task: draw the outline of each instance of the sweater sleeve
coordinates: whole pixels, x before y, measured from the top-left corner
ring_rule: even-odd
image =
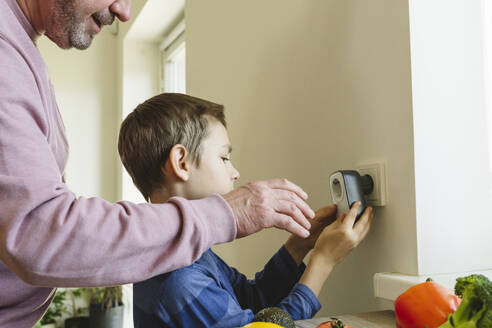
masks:
[[[305,285],[300,283],[297,283],[287,296],[278,304],[278,307],[282,308],[285,312],[289,313],[294,320],[303,320],[312,318],[321,308],[321,305],[318,299],[311,289]]]
[[[134,285],[134,313],[135,327],[235,327],[240,327],[252,321],[255,313],[266,307],[279,307],[291,315],[294,320],[300,320],[312,318],[321,306],[313,292],[306,286],[296,282],[304,267],[298,268],[293,260],[285,249],[281,248],[263,270],[266,274],[256,281],[261,284],[255,284],[253,280],[248,281],[242,274],[228,266],[213,253],[214,263],[208,261],[206,265],[209,270],[201,268],[195,264],[189,267],[172,272],[165,277],[159,277]],[[218,274],[213,275],[209,271],[216,263],[222,275],[227,276],[233,284],[231,290],[221,282]],[[242,285],[239,290],[243,294],[238,294],[238,284]],[[279,270],[272,270],[274,265]]]
[[[134,285],[134,323],[136,328],[147,328],[168,327],[172,328],[187,327],[208,327],[221,328],[240,327],[252,321],[254,314],[250,309],[242,309],[233,294],[229,293],[218,281],[216,277],[211,276],[203,271],[192,266],[171,273],[164,283],[159,286],[150,283],[147,287],[145,282]],[[156,289],[159,289],[157,297],[153,298],[156,293]]]
[[[300,320],[312,318],[318,312],[321,307],[319,301],[312,291],[305,285],[297,283],[306,268],[304,264],[297,266],[295,262],[286,249],[283,246],[270,260],[265,266],[263,270],[255,275],[255,279],[249,280],[242,274],[235,269],[227,266],[223,261],[221,264],[229,277],[239,302],[243,308],[250,308],[255,313],[264,308],[269,307],[279,307],[291,315],[294,320]]]
[[[121,284],[138,281],[191,264],[212,245],[232,240],[237,232],[232,211],[225,201],[218,195],[191,202],[181,198],[172,198],[168,204],[135,204],[128,202],[111,203],[99,198],[76,197],[63,182],[60,170],[47,139],[48,130],[46,114],[35,76],[28,64],[14,47],[0,36],[0,248],[0,260],[19,277],[29,284],[48,287],[93,286]]]
[[[285,248],[281,247],[279,251],[269,260],[262,271],[256,273],[255,278],[251,280],[234,268],[230,267],[219,258],[218,259],[223,271],[225,271],[232,285],[239,302],[243,308],[250,308],[255,313],[266,307],[277,306],[280,301],[289,294],[291,290],[300,278],[305,268],[303,262],[299,267],[295,262]]]

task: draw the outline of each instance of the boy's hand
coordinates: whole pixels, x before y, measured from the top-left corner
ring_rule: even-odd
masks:
[[[275,179],[266,181],[253,182],[238,188],[227,194],[223,195],[223,197],[231,207],[235,217],[237,226],[237,239],[256,232],[264,228],[275,227],[283,229],[302,237],[308,237],[310,225],[308,218],[314,218],[314,212],[305,202],[307,195],[300,187],[285,179]]]
[[[324,228],[317,241],[306,269],[299,282],[304,284],[310,288],[316,296],[318,296],[325,281],[335,265],[339,262],[365,238],[370,228],[371,223],[374,216],[372,207],[368,207],[364,212],[358,222],[354,224],[360,204],[354,204],[347,215],[341,214],[335,222]]]
[[[312,258],[325,264],[330,268],[339,262],[364,239],[369,231],[374,214],[372,207],[368,207],[364,212],[358,221],[354,224],[360,204],[361,203],[355,203],[347,215],[341,214],[334,223],[324,228],[316,243],[313,251]]]
[[[315,217],[311,220],[309,220],[311,224],[310,235],[308,238],[302,238],[296,235],[291,235],[285,244],[286,249],[298,265],[300,265],[302,261],[309,251],[314,248],[315,244],[324,228],[336,220],[336,205],[331,205],[318,209],[315,213]]]

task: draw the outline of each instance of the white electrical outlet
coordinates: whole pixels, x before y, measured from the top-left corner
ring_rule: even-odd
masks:
[[[368,174],[372,177],[374,184],[373,192],[365,196],[369,205],[376,206],[385,206],[387,201],[386,188],[387,183],[386,180],[386,166],[384,162],[375,162],[377,163],[363,164],[357,166],[357,170],[361,176]]]

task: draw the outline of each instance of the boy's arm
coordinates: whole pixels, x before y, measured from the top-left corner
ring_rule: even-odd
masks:
[[[306,255],[314,246],[318,238],[325,227],[334,221],[334,216],[336,212],[336,206],[332,205],[320,209],[316,211],[314,219],[310,220],[311,226],[310,237],[304,239],[294,235],[290,237],[282,248],[271,258],[262,271],[256,274],[254,280],[249,280],[242,274],[219,259],[218,260],[223,269],[227,274],[239,301],[243,308],[251,308],[255,313],[263,308],[278,305],[281,300],[288,295],[294,286],[299,280],[304,271],[305,267],[303,260]]]
[[[282,247],[268,262],[262,271],[258,272],[253,280],[248,280],[246,276],[225,264],[222,260],[218,259],[219,264],[228,277],[237,298],[242,307],[252,309],[254,313],[266,307],[276,306],[291,290],[303,274],[305,266],[302,262],[299,266],[294,260],[285,247]]]
[[[307,267],[303,275],[299,281],[300,284],[303,284],[309,288],[317,298],[319,294],[323,285],[335,266],[335,263],[331,263],[319,257],[315,257],[311,257]]]
[[[311,318],[319,310],[321,306],[317,298],[324,283],[334,267],[340,261],[365,238],[369,230],[373,215],[372,208],[368,208],[364,213],[359,221],[354,225],[358,209],[360,205],[356,204],[352,208],[348,214],[340,216],[334,223],[324,229],[317,240],[310,261],[299,282],[293,289],[289,295],[280,302],[279,306],[292,316],[293,320],[299,320]]]
[[[265,307],[277,306],[282,308],[296,320],[311,318],[321,307],[317,295],[334,265],[342,259],[356,244],[353,240],[362,240],[367,233],[372,217],[372,209],[367,210],[355,226],[353,224],[357,210],[355,206],[346,217],[342,216],[332,225],[324,229],[317,242],[307,270],[302,274],[305,265],[298,266],[283,246],[266,265],[264,270],[256,275],[255,280],[248,281],[246,277],[215,256],[216,262],[222,272],[228,276],[235,293],[235,297],[215,279],[202,271],[184,269],[180,270],[181,274],[172,276],[161,290],[158,306],[152,306],[153,314],[168,326],[198,327],[202,326],[227,327],[242,326],[252,321],[255,313]],[[137,288],[134,292],[135,307],[139,307],[138,297],[148,298],[149,292]],[[296,283],[302,273],[301,283]]]
[[[151,321],[153,327],[241,327],[252,321],[254,315],[251,310],[242,308],[232,293],[219,284],[215,277],[196,269],[190,267],[173,272],[170,277],[160,287],[155,285],[144,282],[134,285],[134,317],[135,327],[148,327]]]
[[[256,312],[265,307],[278,306],[289,312],[296,320],[312,317],[319,309],[320,305],[313,293],[309,288],[301,284],[289,287],[290,294],[282,300],[280,299],[274,303],[269,303],[267,299],[268,293],[249,294],[252,298],[257,297],[251,305],[257,305],[256,309],[251,306],[242,304],[233,291],[219,283],[218,279],[208,272],[192,266],[172,272],[169,277],[162,281],[160,286],[146,282],[139,283],[134,286],[134,315],[135,327],[147,327],[150,320],[154,323],[153,327],[161,326],[180,327],[241,327],[252,321]],[[273,257],[289,257],[288,253],[283,248]],[[224,271],[226,264],[221,261],[216,261],[223,274],[230,274],[230,272]],[[232,271],[236,272],[245,281],[245,276],[228,267]],[[276,280],[284,280],[283,276],[278,276]],[[290,259],[290,264],[295,266],[294,260]],[[250,292],[256,287],[249,287]]]
[[[316,274],[316,270],[312,270],[306,275],[304,263],[298,266],[283,246],[272,258],[261,272],[257,273],[254,280],[247,280],[246,277],[234,269],[229,267],[231,280],[237,298],[242,308],[250,308],[254,314],[265,307],[279,307],[291,315],[294,320],[308,319],[314,316],[322,306],[313,292],[308,286],[297,282],[304,270],[302,277],[313,278],[312,273]],[[318,279],[312,279],[316,282]]]

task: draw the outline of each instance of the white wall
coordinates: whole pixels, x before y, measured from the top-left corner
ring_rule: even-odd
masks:
[[[141,103],[157,94],[159,90],[159,48],[158,44],[150,43],[137,40],[127,39],[124,44],[124,55],[123,66],[124,70],[123,79],[123,93],[122,120]],[[135,186],[124,168],[122,170],[121,199],[137,202],[145,202],[144,198]]]
[[[492,226],[490,207],[492,196],[492,175],[490,159],[491,143],[489,136],[492,127],[487,125],[490,109],[486,107],[486,98],[483,50],[484,42],[492,42],[483,38],[483,18],[482,1],[410,0],[411,52],[412,60],[413,107],[415,131],[415,168],[419,263],[418,273],[422,275],[492,269],[492,246],[490,233]]]
[[[241,172],[240,185],[252,180],[285,176],[301,186],[310,194],[309,203],[315,208],[331,203],[328,188],[328,177],[334,170],[354,168],[360,161],[387,160],[389,206],[378,210],[373,228],[364,243],[336,268],[326,285],[320,298],[323,308],[320,315],[361,312],[383,307],[373,296],[372,277],[375,272],[390,271],[417,273],[417,240],[415,218],[415,187],[413,177],[413,150],[408,5],[407,1],[377,0],[373,1],[327,0],[298,1],[290,0],[254,0],[241,2],[224,0],[197,1],[189,0],[186,7],[187,77],[188,93],[224,104],[234,151],[231,159]],[[272,229],[215,249],[226,261],[249,275],[260,268],[287,237],[287,233]]]
[[[118,121],[117,123],[116,74],[116,37],[106,28],[94,41],[91,47],[86,51],[73,50],[63,51],[45,37],[38,39],[38,46],[50,73],[60,111],[64,121],[70,146],[70,152],[66,172],[67,185],[78,195],[88,197],[99,196],[110,201],[116,201],[118,193],[117,182],[118,177],[115,171],[115,163],[117,154],[116,141]]]
[[[117,134],[119,131],[119,126],[128,110],[129,102],[124,100],[127,85],[124,84],[125,71],[127,68],[128,61],[126,60],[125,51],[126,36],[138,17],[148,0],[134,0],[130,3],[132,4],[131,13],[131,19],[125,23],[119,23],[116,48],[116,54],[117,70],[116,74],[117,90],[117,110],[116,119],[118,123]],[[124,195],[128,193],[123,191],[129,183],[128,183],[131,179],[125,171],[118,156],[117,160],[115,163],[115,171],[117,175],[117,181],[118,199],[125,199]],[[143,197],[140,198],[136,190],[131,190],[132,196],[127,198],[132,198],[135,200],[141,201]]]

